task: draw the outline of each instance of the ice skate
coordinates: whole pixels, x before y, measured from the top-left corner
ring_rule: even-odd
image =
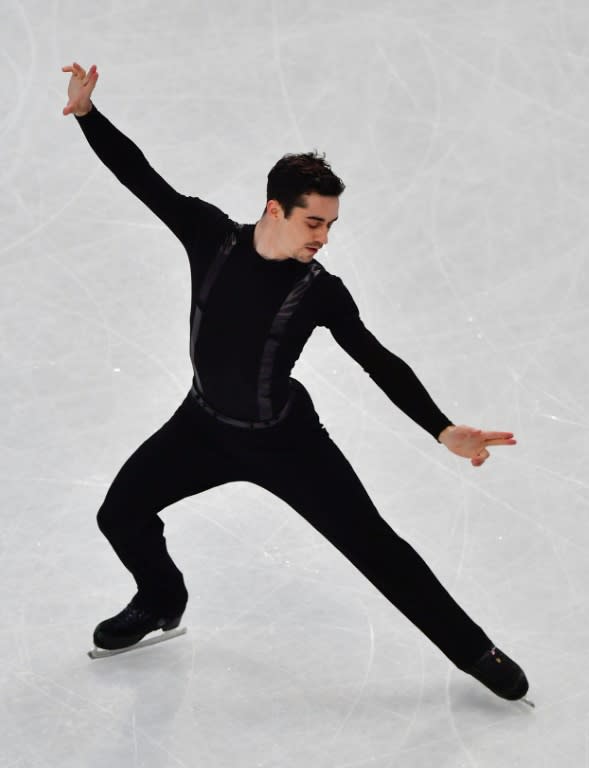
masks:
[[[531,707],[535,706],[531,701],[524,699],[529,687],[525,673],[517,664],[498,648],[494,647],[489,650],[472,666],[463,670],[475,678],[498,696],[511,701],[522,700]]]
[[[174,612],[174,616],[164,616],[151,612],[136,604],[134,598],[120,613],[98,624],[94,632],[94,640],[95,648],[88,653],[91,659],[102,658],[126,652],[172,639],[186,633],[186,628],[179,628],[182,612]],[[147,634],[161,630],[159,634],[143,639]]]

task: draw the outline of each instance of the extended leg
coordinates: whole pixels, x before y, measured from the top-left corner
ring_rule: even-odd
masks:
[[[313,430],[301,444],[294,443],[280,452],[275,450],[263,456],[263,471],[253,472],[252,480],[287,502],[306,519],[361,571],[387,598],[458,666],[467,667],[484,654],[492,645],[490,640],[448,593],[424,561],[408,543],[398,536],[379,514],[350,464],[325,431]]]

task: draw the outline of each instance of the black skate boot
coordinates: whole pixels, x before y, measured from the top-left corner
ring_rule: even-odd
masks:
[[[148,611],[137,603],[136,597],[117,615],[99,623],[95,629],[93,638],[96,648],[112,650],[125,648],[136,644],[147,634],[158,629],[169,631],[179,626],[184,609],[165,615]]]
[[[522,669],[504,653],[494,646],[488,651],[472,666],[462,670],[474,677],[498,696],[513,701],[524,698],[529,688],[527,679]]]

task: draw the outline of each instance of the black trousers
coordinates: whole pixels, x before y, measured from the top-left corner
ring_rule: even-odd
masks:
[[[98,513],[98,525],[137,583],[139,603],[169,615],[184,608],[188,596],[182,576],[167,551],[160,511],[177,501],[231,481],[248,481],[263,487],[285,501],[325,537],[458,667],[466,668],[494,644],[451,597],[419,555],[381,517],[356,474],[320,422],[307,391],[293,379],[293,406],[283,421],[267,429],[251,430],[225,424],[203,410],[189,394],[167,423],[141,445],[119,470]]]

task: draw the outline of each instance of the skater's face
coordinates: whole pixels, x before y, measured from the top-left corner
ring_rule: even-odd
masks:
[[[316,254],[328,241],[329,230],[338,217],[339,207],[339,198],[311,193],[303,196],[306,207],[295,206],[292,210],[289,217],[285,218],[282,206],[276,201],[268,201],[267,212],[270,216],[276,229],[277,245],[287,258],[292,258],[304,263],[310,262]]]

